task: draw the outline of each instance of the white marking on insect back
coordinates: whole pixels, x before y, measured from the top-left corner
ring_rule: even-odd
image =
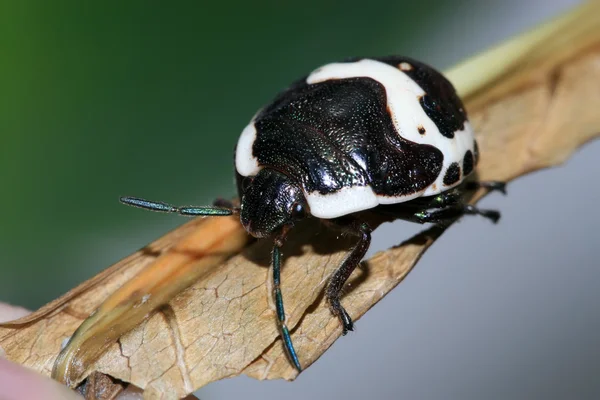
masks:
[[[403,71],[409,71],[413,69],[413,68],[411,64],[406,62],[403,62],[399,64],[399,68]]]
[[[261,168],[259,165],[258,161],[253,155],[252,147],[256,139],[257,133],[254,123],[254,117],[247,126],[243,130],[238,140],[235,155],[235,165],[238,173],[243,176],[249,176],[256,175]]]
[[[425,192],[429,187],[419,191],[407,195],[399,196],[393,196],[377,195],[378,203],[381,204],[394,204],[404,202],[423,196]]]
[[[325,219],[334,218],[338,217],[377,206],[379,202],[377,197],[370,186],[354,186],[352,187],[345,187],[335,192],[323,195],[318,192],[305,192],[305,196],[310,209],[310,213],[315,217]]]
[[[464,130],[455,132],[453,140],[442,135],[436,125],[427,115],[420,104],[419,98],[426,93],[418,84],[399,68],[371,59],[364,59],[356,62],[346,63],[333,63],[325,65],[314,71],[307,78],[307,83],[311,84],[333,79],[340,79],[356,77],[370,77],[384,86],[393,123],[399,135],[405,139],[416,143],[432,145],[439,149],[444,154],[444,159],[440,174],[434,182],[422,192],[404,196],[391,197],[387,196],[378,196],[381,204],[397,203],[407,201],[420,196],[437,194],[449,188],[443,185],[444,174],[451,162],[457,162],[462,166],[463,157],[467,150],[473,151],[474,135],[471,125],[466,121]],[[419,133],[420,126],[426,130],[425,136]]]
[[[447,140],[446,143],[442,142],[447,145],[439,148],[444,152],[444,164],[443,168],[435,182],[435,188],[431,184],[423,194],[425,196],[437,194],[448,189],[459,185],[464,180],[463,171],[463,162],[464,156],[468,150],[474,151],[474,136],[472,127],[470,123],[466,120],[464,130],[455,132],[455,139]],[[456,183],[449,186],[443,183],[444,176],[449,166],[452,162],[457,162],[460,167],[461,173],[461,178]]]

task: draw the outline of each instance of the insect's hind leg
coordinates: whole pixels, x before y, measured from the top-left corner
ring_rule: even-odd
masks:
[[[420,223],[432,223],[443,222],[460,217],[464,215],[479,215],[489,219],[494,223],[497,223],[501,216],[500,212],[493,210],[482,209],[470,204],[464,203],[462,196],[463,192],[485,188],[488,192],[495,191],[499,191],[506,195],[506,183],[499,181],[470,181],[466,182],[463,189],[456,188],[447,192],[435,196],[429,206],[429,210],[426,206],[420,211],[416,212],[411,219]],[[432,208],[439,208],[438,210],[428,211]]]
[[[470,204],[458,204],[432,211],[424,210],[417,212],[411,218],[414,222],[423,223],[436,223],[443,222],[464,216],[465,215],[479,215],[489,219],[494,223],[497,223],[500,218],[500,213],[495,210],[480,209]]]
[[[505,194],[506,191],[504,182],[496,181],[473,181],[467,183],[463,186],[452,189],[434,196],[417,198],[408,202],[399,204],[383,212],[387,214],[393,214],[398,218],[418,223],[444,223],[454,219],[460,218],[464,215],[479,215],[489,219],[496,224],[501,216],[499,212],[494,210],[481,209],[475,206],[466,203],[464,197],[465,192],[482,188],[492,191],[500,191]]]
[[[433,196],[416,198],[407,202],[382,206],[377,209],[378,213],[396,218],[417,222],[413,215],[424,210],[442,209],[458,205],[464,203],[463,197],[463,192],[457,189],[453,189]]]
[[[485,188],[488,192],[495,191],[499,191],[506,195],[506,183],[499,181],[470,181],[461,186],[457,187],[433,196],[417,198],[401,205],[400,207],[416,209],[433,209],[450,207],[464,202],[464,197],[465,192],[476,190],[480,188]],[[472,213],[468,209],[466,213]]]
[[[353,221],[348,225],[338,223],[334,224],[343,229],[343,230],[356,236],[360,239],[347,258],[333,274],[326,289],[326,296],[333,314],[339,318],[342,324],[342,334],[346,335],[348,331],[353,331],[353,323],[352,319],[341,304],[340,299],[344,285],[352,273],[362,260],[366,253],[371,243],[371,234],[372,230],[367,223],[357,221]]]
[[[501,181],[470,181],[465,184],[465,190],[476,190],[480,188],[484,188],[491,192],[492,191],[498,191],[506,195],[506,183]]]
[[[422,224],[427,223],[445,223],[461,217],[465,215],[479,215],[487,218],[496,223],[500,218],[500,212],[493,210],[481,209],[465,202],[462,196],[463,192],[458,189],[454,189],[447,192],[439,194],[435,196],[424,198],[418,198],[405,203],[389,206],[378,211],[382,214],[392,216],[395,218]]]
[[[444,208],[459,204],[463,201],[463,194],[460,190],[456,189],[452,189],[429,198],[418,198],[414,200],[411,205],[418,208],[425,209],[431,208],[433,209]]]

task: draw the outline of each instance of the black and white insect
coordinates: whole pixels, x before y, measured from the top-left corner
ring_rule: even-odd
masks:
[[[353,58],[320,67],[280,92],[271,103],[258,111],[240,135],[234,154],[240,208],[221,202],[201,207],[180,207],[133,197],[121,197],[122,203],[151,210],[195,216],[239,215],[243,227],[255,238],[271,238],[274,244],[272,253],[273,287],[278,321],[284,346],[291,361],[298,371],[302,369],[285,322],[285,312],[280,288],[281,248],[288,232],[299,220],[310,217],[321,219],[328,225],[339,227],[357,237],[358,241],[345,260],[333,274],[326,289],[326,296],[333,314],[340,319],[344,334],[353,329],[353,321],[339,301],[345,282],[363,258],[370,245],[372,228],[359,215],[364,210],[388,212],[401,209],[398,218],[418,223],[439,223],[455,219],[467,214],[480,214],[496,223],[501,214],[494,210],[481,210],[463,201],[463,193],[473,187],[504,191],[503,182],[466,182],[479,162],[478,146],[465,109],[453,86],[442,74],[426,64],[407,57],[389,56],[376,58]]]

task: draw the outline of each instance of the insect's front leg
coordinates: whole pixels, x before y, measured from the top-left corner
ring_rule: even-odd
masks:
[[[499,181],[470,181],[465,184],[465,188],[468,190],[476,190],[480,188],[484,188],[491,192],[492,191],[499,191],[504,194],[506,194],[506,183]]]
[[[345,223],[328,223],[342,229],[346,232],[356,236],[360,239],[347,258],[333,274],[326,289],[326,296],[333,314],[337,316],[341,321],[343,330],[342,333],[344,335],[353,330],[353,320],[341,304],[340,299],[343,287],[352,273],[362,260],[366,253],[371,243],[371,234],[372,230],[367,223],[354,220],[346,225]]]
[[[275,243],[273,249],[272,255],[273,281],[273,295],[275,300],[278,323],[286,352],[290,360],[298,371],[301,372],[302,368],[298,358],[297,354],[293,345],[289,330],[286,324],[286,320],[282,295],[280,278],[281,264],[280,243]]]

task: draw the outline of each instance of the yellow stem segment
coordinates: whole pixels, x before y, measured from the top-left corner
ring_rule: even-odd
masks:
[[[492,47],[486,51],[466,60],[447,70],[445,74],[456,88],[460,97],[464,99],[486,89],[496,81],[509,74],[526,75],[530,68],[545,65],[556,65],[556,57],[564,59],[595,42],[600,34],[598,27],[600,23],[600,0],[591,0],[531,30]]]

